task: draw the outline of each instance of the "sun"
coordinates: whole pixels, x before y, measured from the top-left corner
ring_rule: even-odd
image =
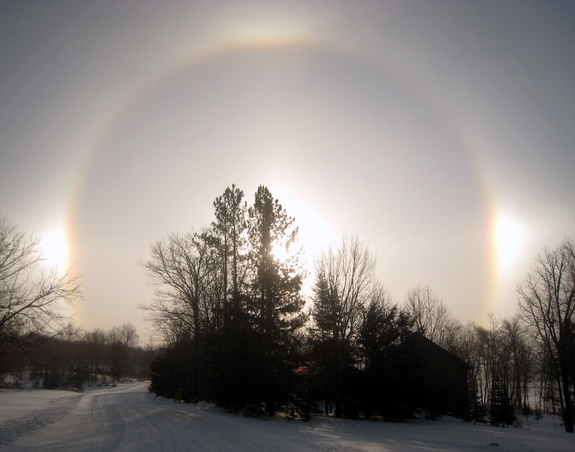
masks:
[[[501,212],[496,216],[494,227],[494,240],[496,256],[496,260],[500,273],[508,271],[512,267],[519,250],[525,234],[524,228],[518,220],[508,214]]]
[[[49,267],[54,268],[59,272],[63,272],[66,271],[68,262],[68,246],[65,232],[63,228],[55,228],[46,234],[41,240],[39,244],[40,250]]]

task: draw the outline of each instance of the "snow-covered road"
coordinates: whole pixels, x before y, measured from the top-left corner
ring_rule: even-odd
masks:
[[[47,425],[39,425],[38,429],[18,439],[10,446],[9,450],[41,450],[124,451],[225,450],[258,450],[255,438],[247,437],[250,433],[238,429],[237,421],[250,421],[242,417],[223,414],[208,406],[201,414],[191,412],[201,410],[201,406],[178,405],[162,399],[157,399],[147,392],[147,382],[87,392],[81,397],[74,408],[63,418],[56,419],[54,423]],[[268,450],[268,442],[260,450]]]
[[[170,401],[155,397],[147,391],[147,382],[96,390],[91,390],[80,396],[70,396],[55,400],[50,408],[36,411],[10,424],[17,429],[13,436],[20,436],[12,444],[3,446],[4,450],[18,451],[23,450],[142,451],[174,451],[185,450],[222,451],[317,450],[322,450],[317,437],[313,444],[305,444],[300,437],[296,423],[279,420],[261,421],[222,412],[212,405],[203,404],[196,405],[174,404]],[[63,415],[54,409],[59,405],[66,405],[69,412]],[[333,450],[334,443],[326,441],[325,448]],[[295,429],[285,429],[286,424],[294,425]],[[70,403],[77,403],[72,409]]]
[[[82,394],[63,391],[0,391],[0,450],[13,451],[271,451],[440,451],[451,450],[548,451],[575,451],[575,436],[564,433],[558,423],[549,418],[525,428],[500,429],[485,425],[474,425],[450,418],[433,421],[416,420],[404,423],[389,423],[316,417],[311,422],[289,421],[281,417],[265,420],[251,419],[223,412],[211,404],[173,404],[171,400],[156,398],[147,391],[147,383],[132,383],[111,387],[91,389]]]

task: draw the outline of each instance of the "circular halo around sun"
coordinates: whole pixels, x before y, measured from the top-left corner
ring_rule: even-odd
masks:
[[[401,279],[401,285],[427,282],[410,280],[410,273],[425,267],[433,280],[439,278],[434,259],[454,259],[459,246],[469,247],[476,282],[454,278],[448,283],[470,286],[471,298],[460,303],[480,304],[488,276],[486,248],[469,244],[468,236],[485,232],[486,207],[478,174],[450,122],[411,85],[357,56],[324,46],[299,42],[258,46],[232,46],[192,61],[162,78],[132,100],[98,144],[77,194],[74,213],[76,240],[84,244],[83,259],[103,259],[110,249],[121,251],[118,265],[130,265],[147,254],[149,244],[170,231],[204,227],[212,220],[212,200],[233,182],[245,191],[248,203],[259,184],[267,185],[299,225],[302,244],[315,253],[343,232],[360,232],[379,255],[379,266],[385,283],[392,284],[392,278]],[[404,263],[401,256],[419,256]],[[371,203],[369,214],[365,214],[365,202]],[[286,202],[278,194],[290,193]],[[110,271],[111,278],[122,278]]]

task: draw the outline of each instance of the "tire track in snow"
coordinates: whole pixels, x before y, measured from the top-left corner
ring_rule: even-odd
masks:
[[[83,396],[79,393],[77,397],[72,397],[68,396],[50,401],[49,404],[53,406],[40,410],[32,411],[25,416],[20,418],[7,420],[0,427],[0,446],[5,446],[10,445],[20,437],[57,422],[68,414],[78,403]]]
[[[113,451],[118,449],[124,435],[125,429],[125,423],[121,415],[117,410],[113,403],[110,403],[110,396],[106,394],[99,394],[92,397],[90,408],[92,423],[98,427],[92,432],[91,437],[95,439],[99,443],[95,446],[95,450],[100,450]]]

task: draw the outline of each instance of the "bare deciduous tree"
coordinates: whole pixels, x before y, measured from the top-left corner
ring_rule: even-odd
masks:
[[[547,351],[553,365],[559,390],[561,408],[566,432],[573,432],[573,400],[569,376],[571,371],[570,366],[569,350],[572,345],[572,335],[573,315],[575,311],[575,246],[571,240],[564,240],[560,246],[553,250],[545,249],[537,256],[534,266],[523,283],[518,286],[520,316],[523,320],[535,330],[539,339]]]
[[[516,316],[508,320],[504,320],[501,326],[505,352],[506,365],[508,369],[510,381],[509,384],[511,401],[516,407],[525,408],[529,406],[529,383],[533,377],[534,359],[534,354],[529,344],[525,327],[520,321],[519,317]]]
[[[64,324],[65,316],[62,310],[62,302],[70,302],[79,297],[78,282],[68,274],[60,274],[55,270],[47,270],[40,252],[38,240],[20,230],[6,219],[0,219],[0,351],[4,343],[13,342],[26,345],[26,335],[35,334],[55,334]]]
[[[453,318],[451,313],[445,304],[439,299],[431,288],[427,286],[418,286],[408,292],[407,297],[407,307],[410,313],[414,317],[416,328],[424,334],[429,339],[448,349],[454,333],[462,328],[461,324]]]
[[[111,371],[112,375],[118,378],[122,376],[130,375],[134,375],[132,351],[137,347],[139,341],[139,337],[134,326],[129,322],[118,327],[114,327],[108,332],[107,337],[109,352],[109,371]]]
[[[190,233],[186,234],[171,234],[164,240],[154,243],[151,248],[151,258],[143,263],[152,284],[157,287],[156,293],[157,299],[153,303],[141,308],[149,313],[149,318],[163,334],[166,342],[171,343],[187,336],[198,339],[202,332],[204,322],[207,316],[213,313],[212,309],[204,304],[210,298],[205,295],[210,285],[210,281],[215,270],[211,247],[203,239],[201,235]]]
[[[352,342],[356,340],[359,329],[361,325],[363,312],[371,298],[373,290],[377,289],[375,277],[375,259],[365,244],[360,241],[358,236],[352,238],[344,237],[339,245],[335,248],[331,248],[317,259],[315,263],[316,278],[315,287],[315,302],[312,313],[315,324],[323,333],[332,339]]]
[[[343,390],[344,383],[343,379],[345,367],[351,364],[353,351],[358,340],[365,312],[369,302],[378,294],[384,296],[381,286],[377,285],[375,277],[375,259],[364,243],[356,236],[351,238],[344,237],[336,248],[331,248],[315,261],[316,271],[314,305],[311,312],[315,324],[312,332],[315,337],[315,346],[321,356],[326,393],[326,408],[329,412],[330,397],[335,399],[335,416],[342,416]]]

